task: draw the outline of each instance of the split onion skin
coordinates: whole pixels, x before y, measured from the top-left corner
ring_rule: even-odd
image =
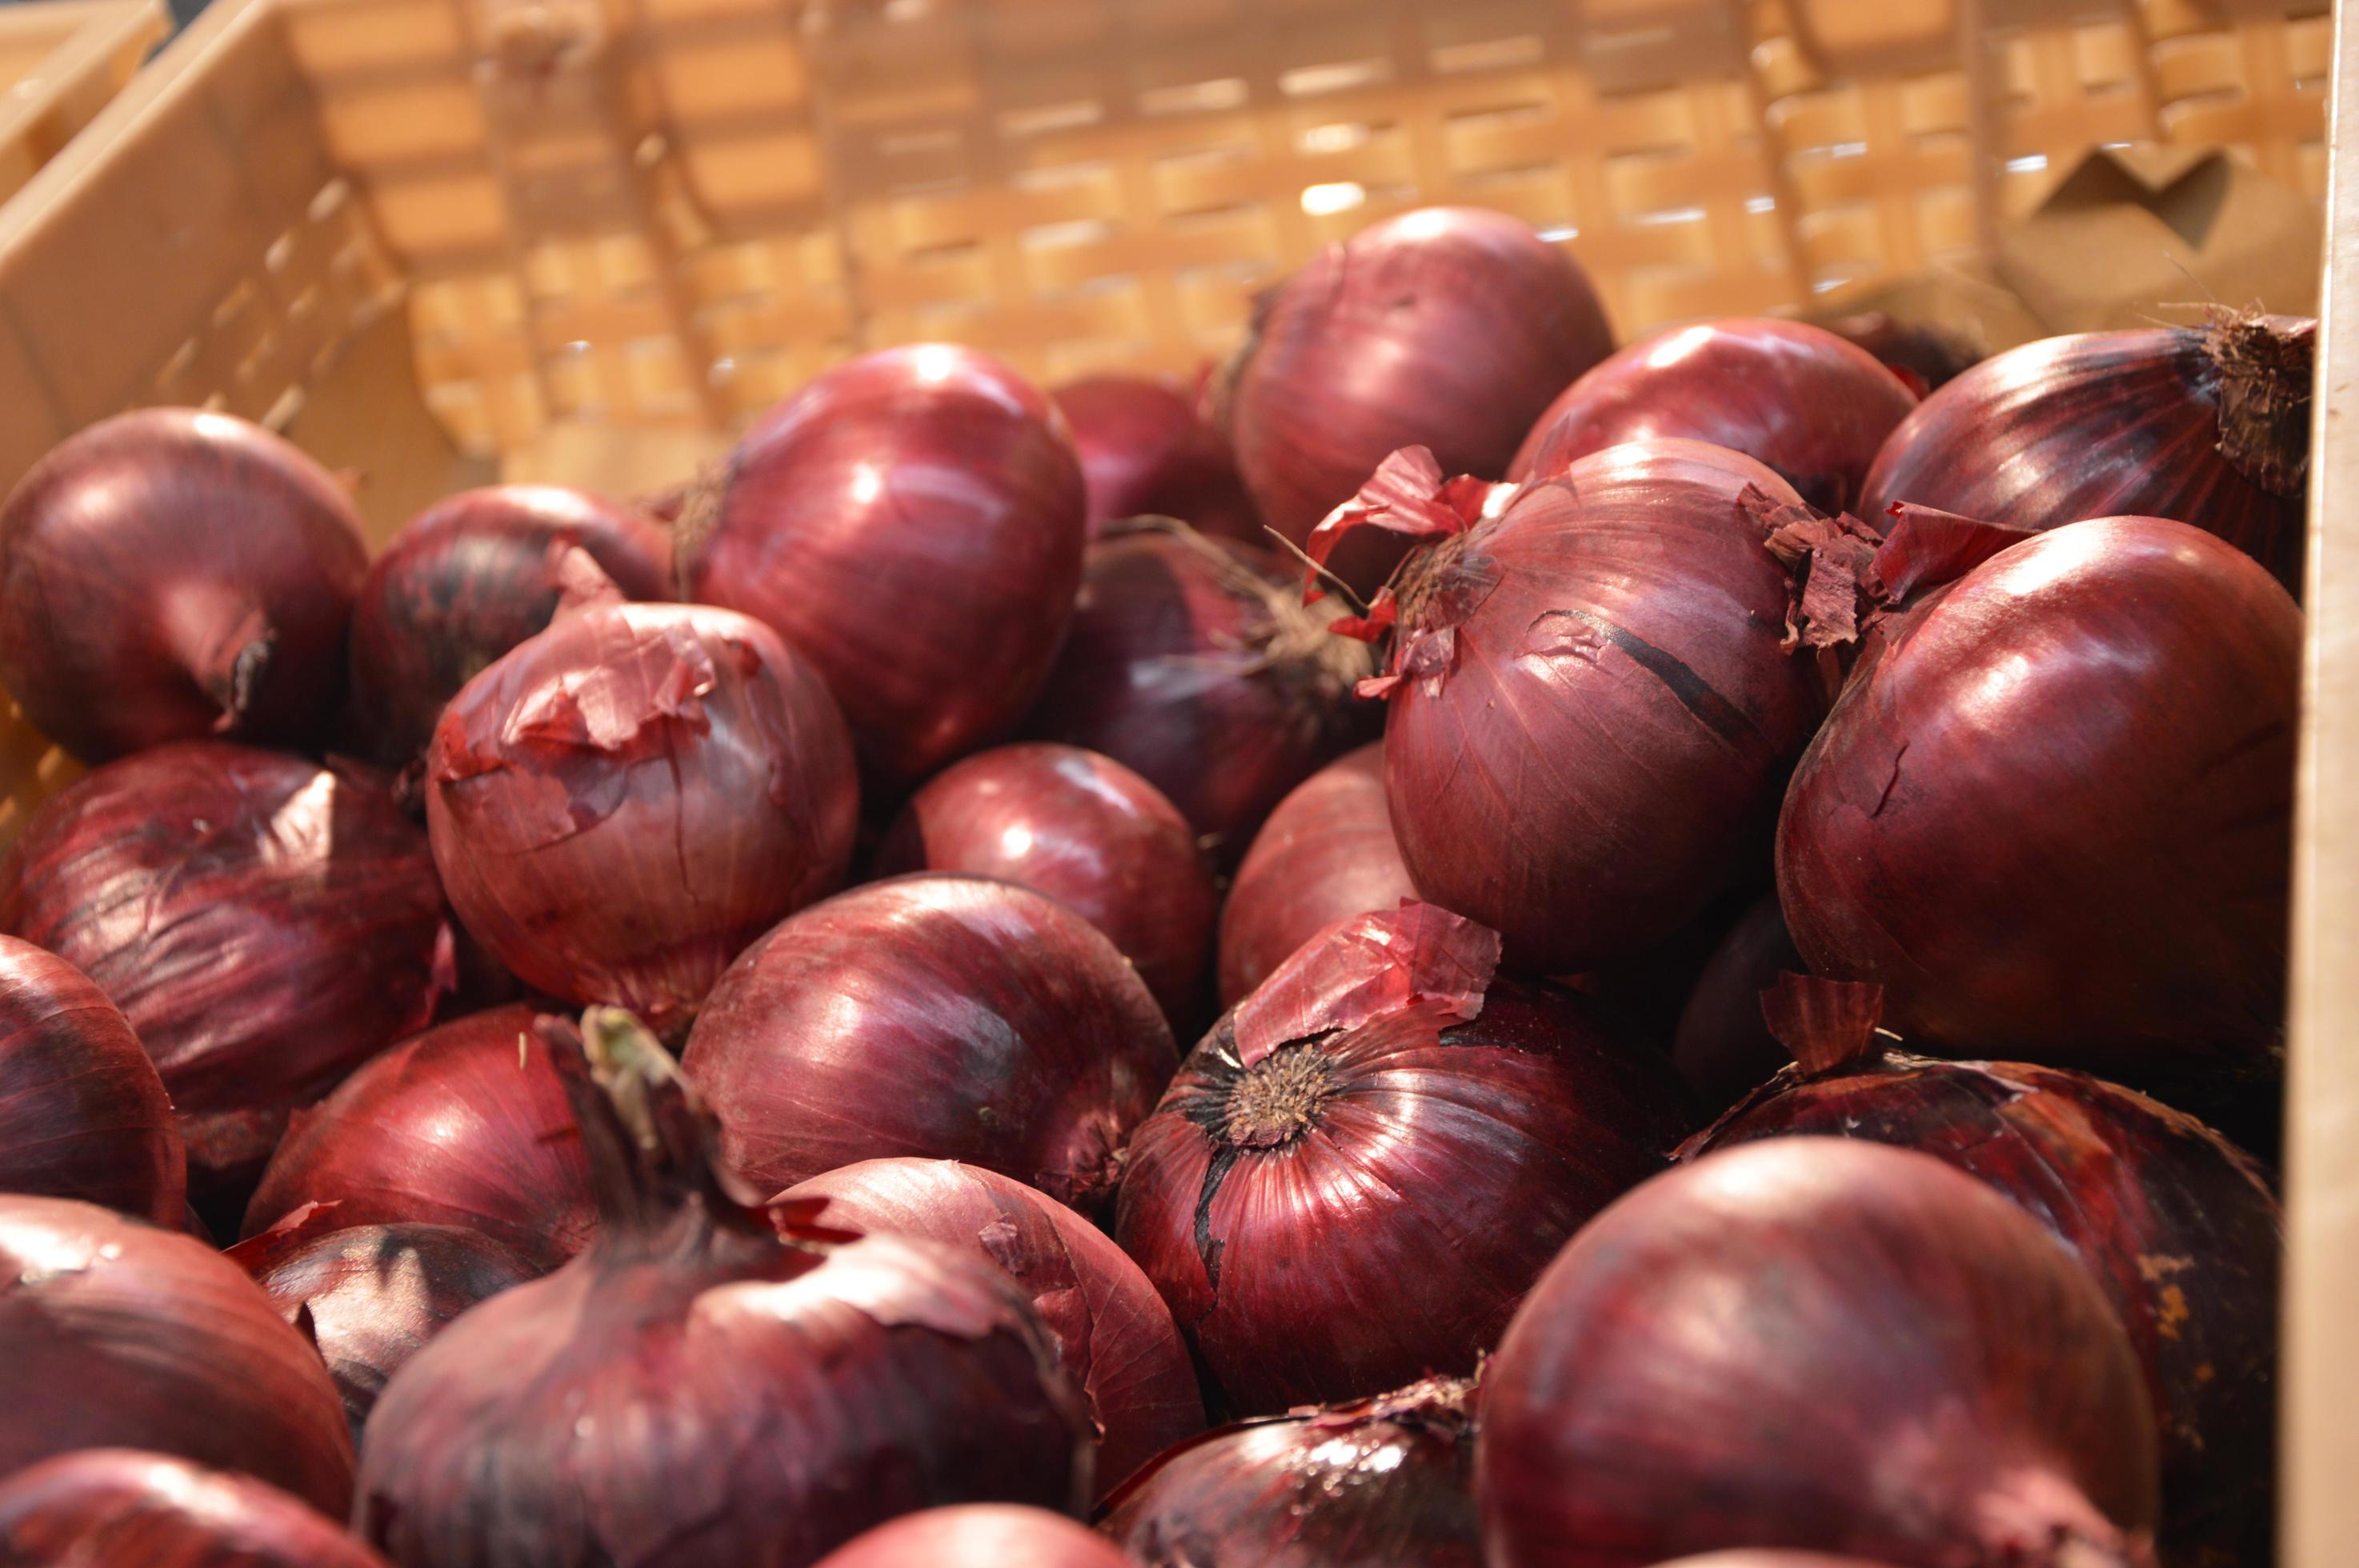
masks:
[[[1791,1064],[1792,1057],[1769,1031],[1763,1015],[1761,995],[1784,971],[1804,971],[1807,967],[1794,946],[1777,899],[1773,894],[1758,899],[1743,913],[1718,941],[1690,989],[1672,1034],[1671,1058],[1699,1104],[1715,1109],[1732,1105]]]
[[[1176,518],[1209,535],[1260,543],[1262,525],[1238,474],[1227,440],[1199,411],[1195,400],[1167,379],[1107,373],[1082,378],[1053,387],[1050,395],[1070,427],[1084,476],[1090,537],[1097,538],[1110,523],[1147,514]]]
[[[346,628],[368,561],[360,524],[345,492],[321,466],[280,438],[233,416],[184,408],[150,408],[107,418],[62,441],[28,471],[0,511],[0,677],[33,724],[84,762],[95,763],[175,740],[221,735],[264,743],[302,743],[321,732],[342,692]]]
[[[842,707],[870,781],[889,795],[1006,730],[1031,701],[1057,649],[1078,583],[1086,533],[1083,475],[1061,417],[1041,392],[990,356],[948,344],[919,344],[865,355],[833,368],[763,417],[735,448],[722,481],[690,495],[676,530],[682,596],[743,611],[766,622],[818,670]]]
[[[1129,1560],[1102,1537],[1062,1517],[1039,1509],[1015,1505],[970,1504],[924,1510],[877,1526],[824,1557],[816,1568],[1131,1568]]]
[[[1848,1140],[1786,1138],[1718,1154],[1658,1177],[1593,1220],[1547,1271],[1489,1366],[1475,1487],[1492,1568],[1630,1568],[1739,1544],[1855,1554],[1898,1568],[1946,1568],[1961,1563],[2150,1564],[2143,1541],[2158,1507],[2153,1422],[2135,1354],[2096,1282],[2052,1238],[2004,1197],[1929,1156]]]
[[[169,1098],[129,1022],[97,987],[70,963],[29,943],[0,935],[0,1192],[78,1199],[102,1205],[170,1229],[180,1226],[185,1211],[187,1156]]]
[[[382,1558],[308,1504],[252,1476],[206,1468],[168,1455],[121,1448],[96,1448],[61,1454],[0,1480],[0,1563],[9,1568],[75,1568],[109,1564],[151,1568],[386,1568]]]

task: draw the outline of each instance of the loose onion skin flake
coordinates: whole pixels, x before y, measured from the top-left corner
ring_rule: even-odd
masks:
[[[1094,540],[1114,522],[1149,515],[1177,518],[1208,535],[1259,544],[1263,527],[1240,478],[1226,438],[1199,412],[1195,399],[1166,380],[1135,375],[1096,375],[1053,387],[1051,396],[1069,424],[1085,478],[1090,537]]]
[[[0,1480],[0,1563],[11,1568],[385,1568],[384,1560],[311,1506],[252,1476],[207,1468],[163,1454],[121,1448],[96,1448],[64,1454]]]
[[[919,1511],[875,1527],[824,1558],[817,1568],[1129,1568],[1129,1560],[1110,1543],[1072,1521],[1043,1509],[1015,1505],[967,1504]]]

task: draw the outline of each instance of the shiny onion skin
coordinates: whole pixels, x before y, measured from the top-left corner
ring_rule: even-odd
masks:
[[[1855,1557],[1836,1557],[1816,1552],[1775,1550],[1739,1549],[1685,1558],[1658,1565],[1658,1568],[1889,1568],[1886,1565]]]
[[[571,546],[586,550],[628,600],[647,600],[671,598],[670,542],[668,531],[646,515],[587,492],[558,486],[503,485],[463,492],[434,504],[405,524],[370,568],[353,611],[351,636],[351,699],[357,733],[374,761],[402,768],[423,754],[443,706],[483,668],[548,625],[559,608],[562,589],[551,553]]]
[[[731,1167],[759,1190],[773,1191],[859,1160],[890,1156],[957,1159],[1012,1176],[1086,1211],[1102,1207],[1119,1172],[1119,1151],[1178,1064],[1170,1032],[1147,987],[1102,932],[1061,904],[1032,890],[983,878],[919,873],[853,889],[782,923],[740,957],[713,991],[689,1040],[683,1065],[719,1119]]]
[[[925,1510],[878,1525],[827,1556],[816,1568],[1131,1568],[1123,1552],[1079,1524],[1043,1509],[1015,1505],[968,1504]]]
[[[1626,441],[1678,437],[1709,442],[1756,459],[1783,477],[1807,503],[1823,512],[1837,513],[1858,502],[1863,480],[1886,436],[1916,406],[1916,399],[1893,373],[1869,354],[1823,329],[1795,321],[1741,317],[1677,328],[1617,351],[1565,389],[1532,427],[1508,472],[1516,481],[1560,475],[1575,460]]]
[[[1022,1286],[1056,1341],[1061,1366],[1082,1392],[1097,1439],[1094,1470],[1100,1492],[1111,1489],[1160,1451],[1203,1430],[1205,1415],[1187,1347],[1151,1282],[1105,1234],[1055,1199],[995,1172],[949,1160],[891,1158],[860,1162],[795,1184],[774,1200],[790,1212],[802,1200],[824,1201],[817,1219],[830,1228],[913,1237],[956,1249],[1002,1268]]]
[[[98,988],[70,963],[29,943],[0,935],[0,1192],[71,1198],[100,1204],[169,1229],[179,1227],[184,1217],[186,1162],[183,1141],[161,1081],[127,1021]]]
[[[1085,480],[1089,535],[1093,540],[1113,522],[1150,514],[1176,518],[1209,535],[1260,543],[1262,525],[1241,480],[1225,437],[1200,414],[1195,400],[1166,379],[1110,373],[1082,378],[1052,388],[1050,395],[1069,424]]]
[[[1593,1221],[1549,1267],[1488,1367],[1475,1486],[1489,1568],[1631,1568],[1736,1545],[1803,1549],[1918,1568],[2151,1568],[2147,1540],[2158,1503],[2153,1423],[2135,1355],[2096,1281],[2049,1236],[2008,1201],[1930,1156],[1851,1141],[1794,1138],[1716,1154],[1650,1181]]]
[[[548,629],[495,662],[451,699],[437,726],[426,769],[427,816],[435,859],[453,907],[471,934],[527,985],[560,998],[625,1005],[676,1035],[734,955],[776,921],[833,890],[847,870],[858,813],[858,779],[842,714],[812,667],[754,619],[703,605],[627,603],[603,599],[562,611]]]
[[[2108,514],[2162,516],[2201,526],[2252,555],[2296,592],[2301,579],[2314,320],[2265,317],[2222,321],[2203,329],[2167,328],[2065,336],[2028,343],[1986,360],[1928,398],[1887,439],[1865,481],[1860,514],[1874,520],[1902,502],[2026,528],[2041,529]]]
[[[1340,919],[1393,908],[1416,892],[1394,839],[1385,793],[1382,743],[1377,741],[1349,752],[1313,773],[1281,800],[1255,836],[1230,886],[1219,925],[1219,999],[1223,1009],[1237,1002],[1306,941]]]
[[[1672,1060],[1700,1105],[1713,1109],[1728,1107],[1790,1064],[1792,1058],[1769,1030],[1763,1016],[1761,995],[1785,971],[1803,971],[1807,967],[1795,948],[1774,893],[1756,901],[1731,925],[1713,949],[1689,993],[1672,1035]]]
[[[1517,1303],[1568,1236],[1624,1191],[1659,1171],[1688,1125],[1681,1090],[1658,1054],[1615,1037],[1574,994],[1495,978],[1496,935],[1430,905],[1344,920],[1295,954],[1205,1036],[1129,1145],[1114,1235],[1156,1285],[1234,1408],[1249,1415],[1370,1396],[1433,1372],[1467,1373],[1497,1341]]]
[[[251,1474],[295,1494],[331,1517],[342,1517],[351,1498],[353,1450],[337,1398],[317,1354],[237,1265],[192,1238],[158,1229],[92,1205],[56,1198],[0,1195],[0,1477],[54,1454],[84,1448],[137,1444],[206,1465]]]
[[[0,678],[35,725],[85,762],[97,762],[170,741],[218,734],[262,742],[301,742],[318,734],[342,689],[346,626],[368,559],[351,501],[332,476],[287,441],[234,416],[181,408],[149,408],[106,419],[62,441],[28,471],[0,511]]]
[[[164,1454],[122,1448],[96,1448],[61,1454],[0,1480],[0,1568],[386,1568],[382,1558],[312,1507],[252,1476],[206,1468]]]
[[[1088,1482],[1083,1417],[1041,1323],[1018,1288],[995,1267],[929,1242],[791,1226],[784,1238],[719,1170],[712,1125],[659,1046],[627,1013],[592,1008],[580,1032],[553,1018],[537,1027],[565,1078],[594,1173],[603,1222],[592,1247],[555,1273],[497,1296],[460,1318],[394,1376],[374,1411],[364,1444],[354,1528],[404,1568],[801,1568],[881,1519],[936,1504],[1005,1500],[1073,1508]]]
[[[763,417],[736,447],[721,481],[690,495],[677,528],[682,596],[742,611],[766,622],[816,667],[842,705],[869,777],[886,791],[907,786],[1007,728],[1031,702],[1054,654],[1078,584],[1087,528],[1082,472],[1061,417],[1041,393],[997,361],[967,348],[926,343],[871,353],[833,368]]]
[[[1373,1399],[1241,1422],[1205,1434],[1166,1454],[1110,1499],[1100,1527],[1142,1568],[1208,1568],[1227,1564],[1282,1568],[1481,1568],[1478,1523],[1471,1488],[1475,1442],[1476,1385],[1466,1379],[1435,1379]]]
[[[97,768],[34,811],[0,876],[0,925],[80,968],[120,1009],[157,1066],[186,1138],[190,1184],[201,1195],[240,1193],[271,1152],[292,1109],[314,1102],[375,1051],[424,1025],[452,979],[452,941],[425,835],[398,806],[384,775],[356,765],[330,765],[223,741],[175,741]]]
[[[245,1235],[257,1238],[308,1204],[331,1205],[341,1226],[450,1225],[475,1230],[549,1268],[576,1254],[596,1231],[589,1168],[562,1085],[546,1050],[531,1038],[534,1010],[518,1004],[453,1020],[384,1053],[365,1065],[315,1109],[297,1115],[245,1210]]]
[[[1818,974],[1882,985],[1888,1021],[1919,1048],[1947,1055],[2002,1054],[2085,1067],[2136,1085],[2262,1069],[2280,1026],[2302,616],[2284,590],[2239,552],[2189,525],[2152,518],[2108,518],[2061,526],[2011,546],[1886,626],[1885,650],[1848,687],[1794,774],[1777,831],[1778,896],[1797,947]]]
[[[921,871],[971,873],[1016,882],[1056,898],[1095,925],[1127,957],[1174,1024],[1201,1021],[1201,999],[1219,897],[1191,828],[1168,798],[1145,778],[1112,759],[1076,746],[1032,742],[995,748],[953,764],[917,791],[887,835],[875,863],[878,876]]]

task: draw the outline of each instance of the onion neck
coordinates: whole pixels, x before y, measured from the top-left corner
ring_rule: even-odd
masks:
[[[2223,316],[2202,330],[2202,350],[2217,378],[2221,452],[2240,473],[2273,495],[2290,499],[2301,495],[2309,455],[2310,409],[2314,370],[2316,321],[2308,319],[2257,315]]]

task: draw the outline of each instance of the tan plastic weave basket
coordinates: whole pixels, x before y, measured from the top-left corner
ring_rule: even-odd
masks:
[[[128,82],[150,49],[169,31],[168,15],[161,0],[40,0],[0,8],[0,200],[15,192],[77,133]]]

